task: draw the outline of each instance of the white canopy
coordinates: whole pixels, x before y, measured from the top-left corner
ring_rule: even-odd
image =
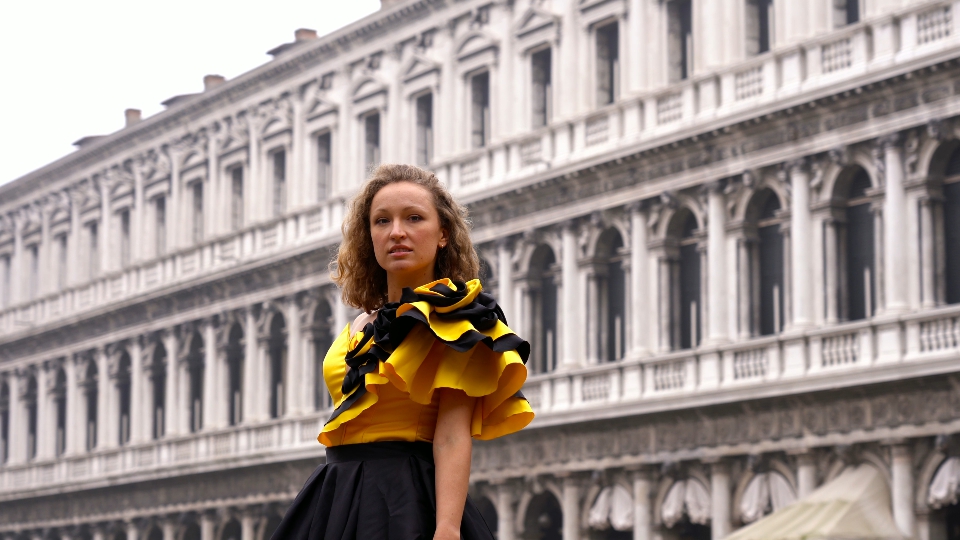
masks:
[[[740,507],[740,512],[742,519],[745,523],[751,523],[762,517],[768,509],[776,511],[796,501],[796,496],[792,487],[784,476],[776,472],[768,472],[755,475],[748,484],[741,498]]]
[[[602,489],[590,511],[588,518],[588,525],[595,530],[606,530],[611,527],[618,531],[633,530],[633,500],[627,489],[617,484],[611,487]]]
[[[661,511],[661,518],[665,526],[669,528],[681,520],[685,512],[693,524],[708,524],[711,514],[711,497],[705,486],[698,480],[691,478],[686,480],[680,480],[674,483],[668,492],[662,504]]]
[[[806,497],[767,516],[729,536],[724,540],[904,540],[904,536],[900,534],[892,516],[890,495],[887,483],[876,468],[870,465],[846,468],[838,477],[824,485]]]
[[[960,458],[952,457],[943,462],[938,469],[929,487],[928,500],[929,505],[934,508],[939,508],[957,503],[960,492]]]

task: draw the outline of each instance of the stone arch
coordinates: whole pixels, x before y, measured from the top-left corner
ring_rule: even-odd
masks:
[[[827,200],[840,201],[847,199],[851,181],[861,169],[865,172],[872,188],[882,187],[877,172],[876,164],[871,155],[863,151],[850,152],[849,159],[828,168],[821,187],[821,191]]]
[[[938,182],[943,179],[946,170],[952,156],[960,147],[960,140],[954,138],[950,138],[942,141],[934,139],[929,139],[924,143],[919,151],[918,163],[917,170],[926,172],[928,182]]]
[[[458,59],[462,59],[468,57],[488,49],[497,47],[497,41],[485,32],[478,30],[474,30],[463,35],[456,43],[455,48]]]
[[[367,76],[360,79],[351,87],[351,96],[353,100],[360,100],[378,93],[385,92],[386,88],[384,84],[375,78]]]
[[[278,418],[284,415],[286,394],[289,390],[288,371],[288,364],[287,321],[282,313],[276,311],[270,319],[267,336],[268,342],[269,379],[270,411],[271,418]]]
[[[627,239],[618,227],[611,225],[605,229],[597,236],[593,251],[594,258],[593,274],[590,278],[589,296],[590,314],[587,319],[591,341],[588,345],[591,359],[599,362],[620,360],[625,356],[627,348],[628,276],[624,268],[625,257],[622,251],[625,247]]]
[[[706,231],[706,215],[705,210],[696,198],[685,195],[672,195],[667,198],[667,203],[661,209],[653,239],[665,240],[679,236],[682,227],[687,218],[687,212],[696,219],[697,230]]]
[[[777,474],[783,478],[791,488],[795,497],[798,497],[796,481],[792,471],[782,462],[778,460],[773,460],[767,464],[766,470],[760,471],[747,470],[740,478],[736,485],[732,502],[733,518],[742,522],[741,509],[744,494],[747,488],[756,476],[763,473]]]
[[[916,478],[914,490],[915,495],[914,500],[915,509],[919,512],[928,511],[929,509],[928,498],[929,488],[934,476],[941,466],[948,458],[948,454],[940,449],[936,449],[929,454],[923,461]]]
[[[537,534],[540,540],[562,540],[563,520],[563,514],[560,499],[551,490],[545,490],[532,497],[524,509],[521,533],[529,537],[533,534]]]
[[[532,352],[532,363],[528,365],[536,372],[552,371],[557,364],[559,359],[558,348],[559,294],[554,267],[559,260],[554,250],[546,244],[539,244],[530,255],[527,276],[529,309],[525,327],[534,346]]]

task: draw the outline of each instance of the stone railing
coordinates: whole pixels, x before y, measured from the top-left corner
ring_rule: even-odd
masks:
[[[960,354],[960,304],[901,316],[883,317],[811,330],[757,338],[718,347],[708,347],[530,376],[523,390],[537,414],[533,426],[680,409],[791,392],[804,392],[957,371]],[[60,489],[134,475],[140,478],[165,471],[235,466],[238,461],[249,463],[323,454],[316,437],[329,410],[305,415],[163,439],[62,457],[54,460],[0,466],[0,499],[44,489]]]
[[[0,338],[31,327],[52,323],[172,285],[225,270],[231,267],[269,257],[303,244],[338,236],[343,215],[344,202],[338,199],[325,202],[283,217],[254,225],[165,255],[157,259],[131,265],[122,270],[104,275],[92,281],[0,312]]]
[[[48,461],[40,461],[0,467],[0,501],[8,494],[16,494],[49,488],[63,489],[88,482],[108,483],[114,480],[135,475],[140,477],[161,474],[163,470],[182,469],[194,467],[215,468],[222,463],[224,467],[236,466],[238,459],[256,463],[257,459],[271,461],[294,455],[323,455],[322,447],[316,438],[329,411],[302,416],[166,438],[117,448],[98,450]]]
[[[706,404],[774,392],[807,391],[847,384],[861,384],[956,370],[956,361],[960,359],[960,304],[897,317],[882,317],[824,328],[757,338],[718,347],[707,347],[530,376],[523,391],[538,415],[536,422],[553,423],[552,417],[578,411],[602,411],[604,417],[654,410],[682,408],[691,404],[676,397],[701,396]],[[637,410],[621,408],[629,404],[638,404]]]
[[[621,98],[618,102],[576,118],[555,122],[547,127],[493,144],[485,148],[438,162],[435,166],[438,176],[463,195],[481,194],[491,187],[571,162],[616,150],[627,145],[655,139],[700,123],[754,110],[761,105],[826,89],[860,77],[957,47],[960,43],[960,0],[920,2],[892,15],[851,25],[802,43],[778,49],[712,73],[701,74],[667,88]]]

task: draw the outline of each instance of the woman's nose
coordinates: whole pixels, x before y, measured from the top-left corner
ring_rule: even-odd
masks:
[[[391,239],[397,239],[405,237],[405,232],[402,227],[402,225],[399,220],[395,220],[392,228],[391,229]]]

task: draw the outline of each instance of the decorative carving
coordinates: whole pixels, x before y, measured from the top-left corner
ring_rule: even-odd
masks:
[[[220,142],[220,151],[222,152],[230,149],[247,145],[250,135],[246,111],[242,111],[235,116],[223,118],[221,123],[223,132]]]
[[[137,165],[144,180],[148,181],[158,180],[169,177],[171,172],[171,162],[167,147],[151,149],[138,157]]]
[[[904,140],[903,150],[904,152],[904,166],[908,175],[913,175],[917,173],[917,168],[919,160],[920,138],[917,130],[909,130]]]

